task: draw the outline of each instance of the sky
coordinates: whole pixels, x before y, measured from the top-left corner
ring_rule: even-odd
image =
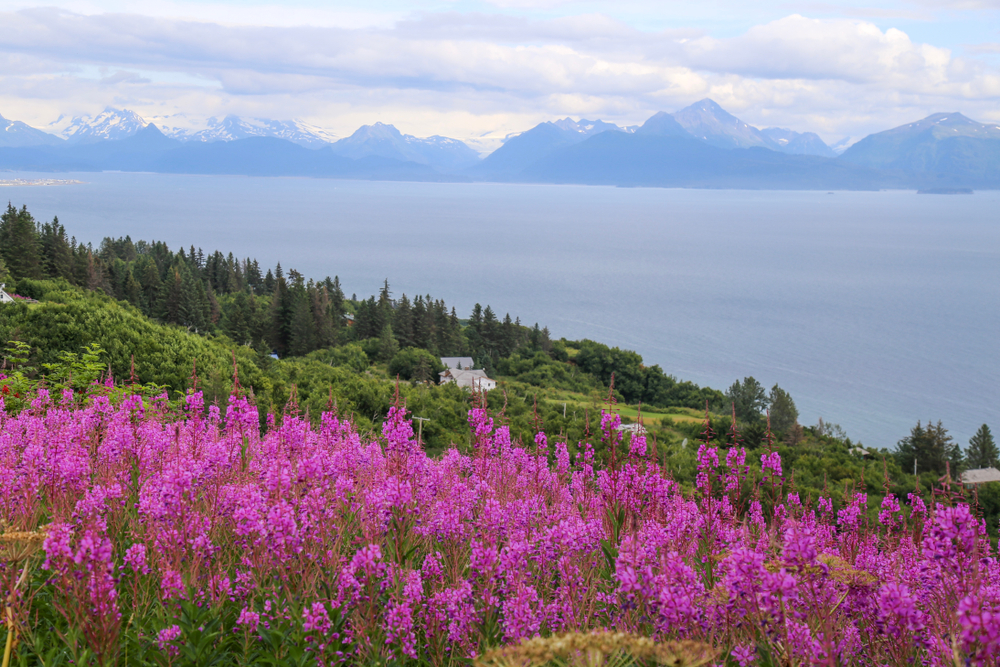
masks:
[[[624,125],[640,124],[657,111],[675,111],[708,96],[751,125],[817,132],[828,143],[861,137],[939,112],[960,112],[979,121],[1000,121],[1000,0],[879,0],[850,2],[618,0],[614,2],[563,0],[351,0],[342,2],[222,0],[207,3],[178,0],[65,0],[45,3],[0,0],[0,115],[56,133],[75,116],[96,115],[107,106],[130,109],[165,126],[201,129],[209,118],[228,115],[299,120],[346,137],[362,125],[382,121],[416,136],[444,135],[483,144],[561,117],[600,119]]]

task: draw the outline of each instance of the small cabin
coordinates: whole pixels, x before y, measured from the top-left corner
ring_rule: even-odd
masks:
[[[488,391],[496,388],[497,384],[495,380],[488,378],[484,370],[474,370],[456,369],[452,368],[439,373],[439,384],[455,383],[460,387],[483,391]]]
[[[0,303],[12,303],[15,301],[13,297],[8,294],[5,290],[7,286],[4,284],[0,284]]]
[[[630,423],[628,424],[622,424],[615,429],[621,432],[634,435],[646,435],[646,428],[641,423]]]
[[[994,482],[1000,482],[1000,470],[994,467],[968,470],[960,474],[960,480],[963,485],[970,486],[974,486],[985,483]]]

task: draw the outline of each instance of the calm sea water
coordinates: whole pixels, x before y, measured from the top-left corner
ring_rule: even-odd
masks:
[[[593,339],[635,350],[678,377],[725,390],[735,379],[751,375],[769,387],[777,382],[793,395],[805,424],[831,420],[868,445],[891,447],[919,420],[941,420],[963,446],[982,422],[1000,432],[1000,192],[984,192],[969,196],[917,195],[911,192],[843,193],[632,189],[580,186],[391,183],[279,178],[214,177],[110,173],[61,175],[87,182],[84,186],[2,188],[0,194],[45,220],[57,214],[73,236],[96,244],[106,235],[123,235],[250,256],[316,277],[339,275],[347,293],[369,296],[388,278],[394,294],[432,293],[467,316],[475,302],[549,327],[555,336]],[[52,177],[20,173],[3,178]]]

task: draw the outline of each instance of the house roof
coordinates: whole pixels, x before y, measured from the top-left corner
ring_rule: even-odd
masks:
[[[990,482],[1000,482],[1000,470],[993,467],[968,470],[961,474],[960,479],[963,484],[978,484]]]
[[[470,357],[441,357],[441,362],[446,368],[453,369],[472,369],[475,365],[474,360]]]

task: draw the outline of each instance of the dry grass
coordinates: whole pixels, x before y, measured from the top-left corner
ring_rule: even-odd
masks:
[[[485,653],[475,661],[475,667],[627,667],[643,665],[669,665],[675,667],[698,667],[712,662],[719,653],[710,646],[694,641],[668,642],[656,642],[650,638],[621,632],[594,631],[587,633],[570,633],[529,639],[518,644],[494,649]]]

